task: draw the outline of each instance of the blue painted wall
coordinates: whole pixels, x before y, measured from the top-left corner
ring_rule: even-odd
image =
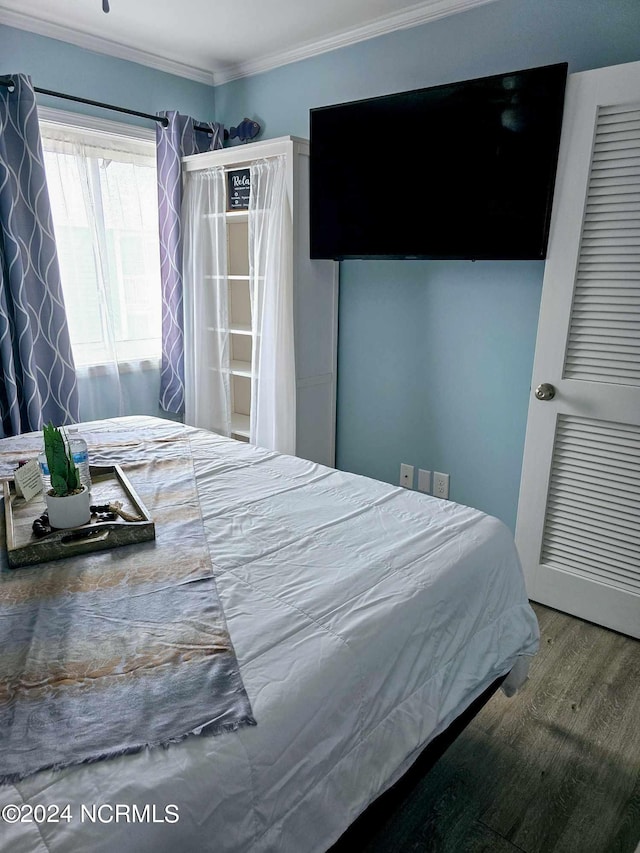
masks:
[[[515,518],[543,264],[539,262],[430,262],[412,261],[377,263],[352,261],[342,264],[339,328],[338,466],[391,482],[398,482],[400,462],[451,474],[451,499],[489,511],[513,525]]]
[[[0,74],[25,73],[30,75],[34,86],[100,101],[152,114],[162,110],[175,109],[203,120],[213,118],[213,90],[210,86],[124,60],[114,58],[48,38],[0,24]],[[37,104],[69,111],[75,111],[116,121],[142,123],[138,120],[113,112],[39,95]]]
[[[451,498],[495,514],[513,528],[515,523],[529,393],[544,263],[521,262],[352,261],[341,264],[340,279],[337,459],[338,467],[397,483],[400,462],[451,473]],[[398,32],[216,88],[216,118],[230,125],[245,115],[259,119],[268,137],[290,134],[308,136],[308,108],[567,60],[571,72],[640,59],[640,2],[633,0],[502,0],[412,29]],[[344,128],[345,133],[362,133],[363,145],[379,144],[381,153],[380,180],[419,158],[419,140],[411,139],[410,128]],[[418,210],[399,214],[420,216]]]

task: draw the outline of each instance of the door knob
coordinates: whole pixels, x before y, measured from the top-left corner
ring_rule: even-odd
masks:
[[[535,390],[535,396],[538,400],[547,401],[552,399],[555,397],[556,391],[555,387],[549,383],[541,383]]]

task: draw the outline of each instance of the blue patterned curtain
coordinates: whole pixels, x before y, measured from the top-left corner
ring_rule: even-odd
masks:
[[[182,196],[181,157],[223,147],[223,125],[216,123],[204,123],[210,133],[194,129],[194,119],[175,112],[160,112],[170,123],[164,128],[159,122],[156,130],[161,274],[163,311],[162,316],[162,352],[160,406],[164,411],[179,414],[184,413],[184,341],[182,267],[182,241],[180,216]]]
[[[2,371],[0,382],[0,407],[3,436],[39,429],[50,420],[59,425],[79,421],[79,409],[75,370],[67,324],[46,181],[34,91],[29,78],[23,75],[11,75],[11,87],[0,86],[0,360]]]

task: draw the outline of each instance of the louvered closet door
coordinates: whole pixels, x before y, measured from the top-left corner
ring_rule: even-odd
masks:
[[[516,535],[530,598],[636,637],[640,637],[640,62],[570,76],[568,85],[548,256],[546,264],[528,420]],[[555,388],[552,399],[537,399],[535,391],[543,382]]]

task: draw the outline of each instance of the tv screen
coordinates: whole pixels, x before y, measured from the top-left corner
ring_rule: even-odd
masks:
[[[310,229],[312,258],[540,259],[545,258],[560,135],[567,63],[558,64],[310,110]]]

